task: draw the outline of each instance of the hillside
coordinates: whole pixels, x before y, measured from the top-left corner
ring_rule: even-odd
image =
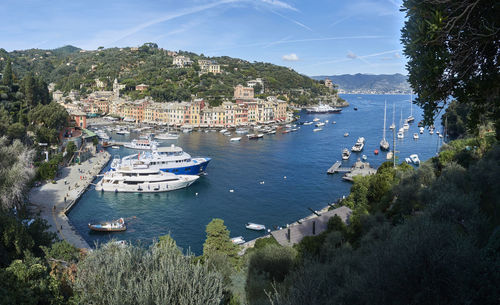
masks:
[[[338,85],[339,92],[344,93],[369,93],[380,94],[403,93],[410,93],[410,87],[407,81],[407,76],[401,74],[383,75],[359,74],[349,75],[351,74],[346,74],[342,75],[337,75],[327,76],[323,75],[319,76],[314,76],[311,78],[318,80],[323,80],[328,77],[333,83]]]
[[[34,49],[10,52],[0,49],[0,57],[5,58],[0,63],[0,72],[8,58],[12,59],[14,72],[18,78],[22,78],[29,70],[40,76],[48,83],[56,83],[55,88],[65,92],[78,89],[83,96],[95,90],[110,90],[115,78],[127,87],[122,92],[132,98],[139,98],[149,95],[159,101],[187,100],[193,95],[216,101],[233,97],[233,87],[239,84],[246,85],[247,81],[259,78],[264,79],[264,95],[286,95],[290,101],[299,104],[306,104],[321,96],[335,94],[335,91],[331,92],[319,82],[285,67],[259,62],[250,62],[240,59],[228,57],[208,57],[188,52],[171,52],[158,47],[153,43],[148,43],[138,48],[115,48],[86,51],[72,46],[67,46],[53,50]],[[209,59],[219,64],[222,73],[215,75],[211,73],[199,75],[200,67],[197,62],[200,59]],[[189,57],[194,62],[190,67],[179,68],[173,64],[173,53]],[[146,92],[135,91],[135,86],[140,84],[150,85]],[[99,89],[96,85],[96,78],[104,83],[104,87]]]

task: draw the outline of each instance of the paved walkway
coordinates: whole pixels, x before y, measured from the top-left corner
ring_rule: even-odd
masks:
[[[78,233],[69,222],[65,213],[66,207],[70,202],[78,200],[83,193],[95,177],[108,162],[110,158],[110,154],[105,151],[96,154],[87,161],[64,168],[59,171],[55,184],[51,183],[46,183],[40,187],[32,188],[29,194],[29,198],[33,212],[37,213],[40,212],[40,217],[47,220],[50,226],[50,230],[57,233],[60,239],[64,240],[78,248],[90,248],[88,244]]]

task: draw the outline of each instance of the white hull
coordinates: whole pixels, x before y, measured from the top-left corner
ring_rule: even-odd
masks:
[[[166,192],[181,189],[189,186],[195,182],[200,176],[182,175],[177,175],[178,180],[170,181],[164,181],[156,182],[146,181],[141,183],[133,184],[128,184],[121,180],[116,184],[112,182],[103,182],[107,177],[104,178],[97,184],[95,189],[98,191],[113,192],[122,192],[145,193],[149,193]]]

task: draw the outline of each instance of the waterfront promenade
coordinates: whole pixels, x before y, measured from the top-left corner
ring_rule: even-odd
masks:
[[[110,154],[105,151],[93,154],[93,156],[80,164],[76,164],[59,170],[55,183],[47,183],[39,187],[32,188],[29,194],[29,198],[32,211],[36,214],[40,213],[40,217],[46,220],[50,226],[50,230],[56,233],[61,240],[64,240],[78,248],[91,248],[88,244],[73,227],[66,216],[67,206],[78,201],[79,197],[83,194],[95,177],[108,162],[110,158]]]

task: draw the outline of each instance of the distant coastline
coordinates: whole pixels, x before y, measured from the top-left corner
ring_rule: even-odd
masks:
[[[387,94],[391,95],[404,94],[411,94],[411,88],[407,80],[407,76],[400,74],[388,74],[390,75],[383,74],[379,75],[363,74],[358,73],[353,75],[348,74],[340,75],[334,75],[326,76],[328,75],[312,76],[311,78],[321,81],[328,79],[332,81],[338,88],[338,94]]]

